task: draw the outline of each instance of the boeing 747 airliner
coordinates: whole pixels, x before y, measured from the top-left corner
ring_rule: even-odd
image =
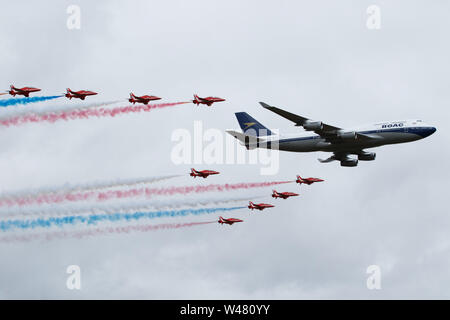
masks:
[[[235,113],[243,133],[229,130],[227,132],[243,143],[247,149],[261,148],[276,149],[283,151],[300,152],[313,152],[318,151],[333,152],[332,156],[325,160],[319,159],[320,162],[340,161],[341,166],[352,167],[357,166],[358,160],[365,161],[375,160],[376,153],[364,151],[366,149],[391,144],[410,142],[422,139],[429,136],[435,132],[436,128],[426,124],[421,120],[405,120],[380,122],[364,127],[344,129],[300,116],[270,105],[260,102],[263,107],[295,123],[295,126],[301,126],[306,131],[300,134],[287,136],[275,135],[271,131],[245,112]],[[355,154],[357,158],[350,157]]]

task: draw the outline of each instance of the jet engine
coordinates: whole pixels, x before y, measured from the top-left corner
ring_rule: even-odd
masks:
[[[346,167],[356,167],[358,163],[358,160],[357,159],[353,159],[349,158],[347,159],[341,160],[341,166]]]
[[[376,156],[376,153],[370,152],[366,152],[358,154],[358,159],[362,161],[370,161],[375,160]]]
[[[339,137],[344,141],[349,141],[356,140],[357,138],[356,132],[346,132],[339,134]]]
[[[303,126],[304,129],[310,131],[321,130],[323,127],[323,123],[320,121],[316,121],[314,122],[306,122]]]

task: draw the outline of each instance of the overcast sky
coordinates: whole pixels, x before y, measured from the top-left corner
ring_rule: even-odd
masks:
[[[100,93],[84,103],[126,99],[129,92],[162,96],[166,102],[185,101],[195,93],[227,98],[210,108],[189,104],[163,110],[116,117],[0,128],[0,192],[104,180],[187,173],[192,164],[176,165],[171,161],[172,133],[178,129],[193,130],[194,121],[201,120],[205,129],[238,129],[233,112],[246,111],[268,127],[288,134],[302,131],[290,122],[260,107],[258,100],[340,127],[397,119],[421,119],[437,127],[435,135],[413,143],[378,148],[376,162],[361,162],[357,168],[342,168],[338,163],[320,164],[316,159],[326,154],[280,153],[280,170],[275,176],[260,176],[260,165],[196,165],[221,171],[222,175],[200,180],[184,176],[159,185],[185,185],[293,179],[296,174],[324,178],[326,182],[310,186],[286,185],[280,191],[300,192],[300,197],[284,201],[270,199],[271,188],[243,192],[240,196],[267,196],[260,201],[276,203],[276,208],[252,215],[245,210],[232,213],[246,222],[231,227],[214,224],[183,229],[45,242],[0,243],[0,298],[173,299],[237,299],[450,298],[450,244],[447,196],[450,178],[448,141],[450,52],[448,37],[450,4],[446,1],[225,1],[20,1],[4,3],[0,14],[0,90],[7,90],[9,85],[42,87],[42,95],[62,94],[67,86],[75,90],[90,89]],[[59,98],[51,102],[1,109],[0,118],[13,113],[80,103]],[[82,290],[66,289],[66,267],[75,264],[81,267]],[[372,264],[381,267],[381,290],[366,289],[366,268]],[[81,30],[68,30],[66,8],[73,3],[81,8]],[[381,11],[381,29],[373,31],[366,27],[368,5],[377,4]],[[142,221],[148,223],[204,221],[217,218],[213,215]]]

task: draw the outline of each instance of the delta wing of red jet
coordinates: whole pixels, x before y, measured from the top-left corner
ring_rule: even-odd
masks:
[[[69,88],[67,88],[67,93],[66,91],[65,97],[66,97],[70,99],[74,98],[78,98],[82,100],[85,100],[86,96],[97,95],[97,93],[92,91],[84,90],[77,91],[73,91]]]
[[[151,95],[137,96],[132,93],[130,93],[130,97],[128,101],[134,104],[137,103],[142,103],[147,105],[150,101],[159,100],[162,98],[155,96]]]
[[[220,216],[218,222],[218,223],[222,224],[226,224],[231,225],[238,222],[243,222],[243,220],[234,218],[224,218]]]
[[[210,170],[204,170],[198,171],[193,168],[191,168],[191,171],[190,176],[194,177],[201,177],[206,178],[210,175],[215,175],[221,173],[216,171]]]
[[[197,105],[204,104],[208,106],[211,106],[213,103],[217,102],[221,102],[225,101],[225,99],[216,97],[208,97],[202,98],[195,94],[194,95],[194,99],[192,102]]]
[[[323,179],[308,177],[310,178],[302,178],[301,176],[297,175],[297,178],[296,183],[303,184],[311,185],[312,184],[316,182],[320,182],[324,181]]]
[[[35,92],[41,91],[41,89],[37,88],[29,87],[17,88],[13,86],[15,85],[11,85],[9,90],[8,93],[13,96],[20,95],[22,95],[28,98],[30,93]]]
[[[275,198],[279,198],[286,199],[292,196],[299,196],[299,194],[290,192],[278,192],[275,190],[273,190],[272,197]]]
[[[252,210],[256,209],[261,211],[267,208],[274,207],[274,205],[268,204],[263,203],[255,204],[254,203],[250,201],[248,207],[248,208]]]

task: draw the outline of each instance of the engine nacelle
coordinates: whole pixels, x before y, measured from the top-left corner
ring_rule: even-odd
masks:
[[[344,159],[346,160],[341,160],[341,166],[346,167],[356,167],[358,163],[358,160],[356,159]]]
[[[347,132],[339,134],[339,136],[342,140],[347,141],[352,141],[357,139],[357,135],[356,132]]]
[[[317,130],[321,130],[323,127],[323,123],[321,121],[318,121],[314,122],[305,122],[307,123],[303,124],[303,128],[306,130],[313,131]]]
[[[375,160],[376,156],[376,153],[370,152],[365,152],[358,155],[358,159],[362,161],[370,161]]]

